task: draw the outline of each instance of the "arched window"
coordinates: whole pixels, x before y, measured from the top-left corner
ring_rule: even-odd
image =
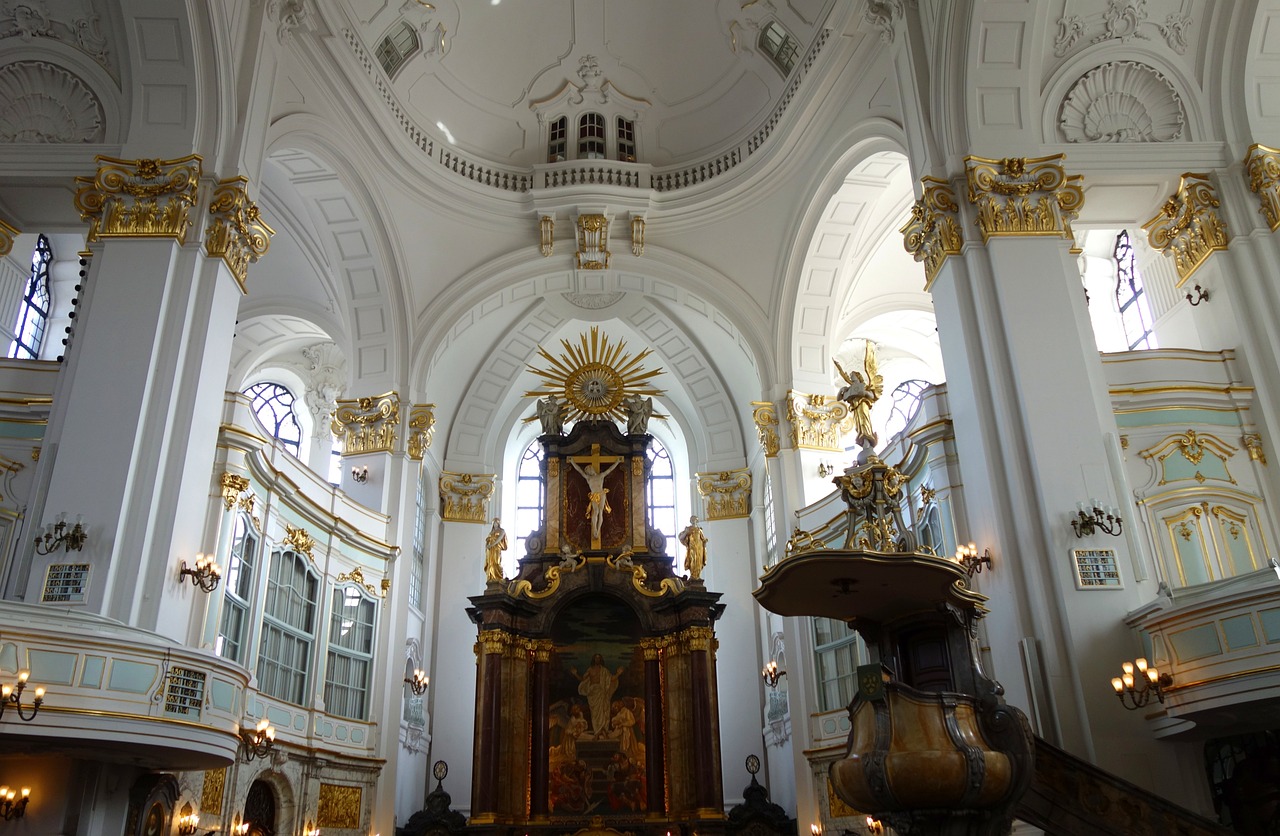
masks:
[[[367,719],[369,687],[372,668],[377,602],[357,586],[350,584],[333,589],[329,635],[324,698],[326,711],[331,714],[358,720]]]
[[[509,572],[514,571],[515,561],[524,556],[526,541],[530,533],[542,526],[544,507],[544,490],[541,466],[545,453],[541,443],[536,438],[525,450],[518,466],[515,491],[516,511],[513,530],[515,534],[515,549],[507,554],[512,556],[509,566],[503,567]]]
[[[784,76],[789,75],[798,57],[798,43],[794,37],[777,22],[770,22],[761,31],[758,41],[759,48],[767,55]]]
[[[388,76],[393,76],[419,48],[420,44],[416,34],[411,26],[402,22],[382,39],[376,51],[376,57]]]
[[[908,425],[919,408],[921,398],[926,390],[931,384],[925,379],[910,379],[898,385],[890,395],[891,403],[889,414],[881,433],[880,441],[886,445]]]
[[[1158,348],[1153,331],[1152,317],[1141,278],[1136,265],[1136,255],[1127,230],[1122,230],[1118,235],[1113,253],[1117,266],[1116,298],[1129,350]]]
[[[280,441],[286,449],[296,457],[300,455],[301,429],[295,410],[296,399],[292,392],[282,385],[276,383],[262,382],[249,387],[244,391],[251,399],[251,407],[264,428]]]
[[[606,154],[605,133],[605,119],[600,113],[586,113],[581,116],[579,120],[578,159],[605,159]]]
[[[635,162],[636,158],[635,125],[634,121],[620,116],[617,119],[617,160],[628,162]]]
[[[273,551],[270,561],[257,666],[259,689],[263,694],[297,705],[306,704],[310,663],[315,639],[317,611],[319,607],[319,577],[313,574],[305,557],[294,551]]]
[[[656,437],[650,443],[647,455],[650,463],[650,478],[647,485],[648,525],[667,536],[668,544],[674,546],[678,529],[677,522],[674,471],[672,462],[667,450]]]
[[[564,161],[567,155],[567,117],[562,116],[550,123],[548,135],[548,162],[552,163]]]
[[[15,337],[8,354],[9,358],[38,359],[50,311],[49,265],[53,257],[47,237],[42,234],[38,236],[32,256],[30,277],[27,283],[14,331]]]

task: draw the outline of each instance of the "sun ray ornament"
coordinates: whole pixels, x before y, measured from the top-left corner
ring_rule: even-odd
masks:
[[[581,333],[576,344],[566,339],[560,341],[564,351],[556,357],[540,346],[537,352],[548,366],[544,369],[530,365],[527,369],[543,379],[540,388],[526,392],[525,397],[557,397],[565,401],[564,421],[591,420],[627,421],[626,400],[631,397],[663,396],[664,391],[653,386],[649,381],[664,371],[660,368],[649,370],[642,364],[652,350],[647,348],[634,355],[626,351],[626,341],[612,342],[608,335],[601,335],[598,326],[592,326],[589,333]]]

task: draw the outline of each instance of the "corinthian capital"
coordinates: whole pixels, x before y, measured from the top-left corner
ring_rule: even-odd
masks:
[[[977,209],[977,222],[985,242],[998,236],[1046,236],[1072,239],[1071,223],[1077,216],[1084,203],[1081,175],[1066,175],[1062,164],[1066,155],[1055,155],[1046,157],[989,159],[971,156],[965,158],[969,200]]]
[[[1280,149],[1271,148],[1260,144],[1254,144],[1249,149],[1244,160],[1244,165],[1250,190],[1256,194],[1261,205],[1260,210],[1273,232],[1280,228]]]
[[[1218,212],[1220,203],[1208,174],[1186,173],[1181,176],[1178,189],[1165,203],[1157,214],[1143,225],[1152,247],[1166,254],[1172,254],[1179,279],[1176,285],[1181,286],[1208,258],[1213,252],[1227,249],[1229,234]]]
[[[958,204],[950,184],[943,180],[926,176],[921,179],[922,194],[912,207],[910,218],[899,231],[904,235],[904,247],[916,260],[924,264],[926,276],[925,290],[929,289],[948,256],[960,254],[964,242],[958,221]]]

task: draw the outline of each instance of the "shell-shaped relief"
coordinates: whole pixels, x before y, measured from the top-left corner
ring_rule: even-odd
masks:
[[[1160,142],[1181,139],[1186,121],[1183,106],[1174,86],[1153,68],[1137,62],[1121,61],[1098,66],[1080,77],[1065,96],[1061,107],[1060,126],[1068,142]]]
[[[96,96],[78,77],[56,65],[37,61],[22,61],[0,66],[0,141],[11,143],[73,143],[101,141],[104,133],[102,109]]]

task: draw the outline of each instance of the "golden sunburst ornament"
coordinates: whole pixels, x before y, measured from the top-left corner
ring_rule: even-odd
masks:
[[[597,326],[592,326],[589,334],[582,333],[576,345],[567,340],[561,340],[564,351],[558,358],[539,346],[538,352],[549,365],[548,370],[529,366],[529,370],[543,379],[541,388],[524,393],[526,397],[558,396],[567,402],[566,420],[626,420],[624,401],[631,396],[660,396],[665,393],[647,382],[662,373],[663,369],[646,370],[641,363],[652,351],[647,348],[633,356],[625,351],[626,341],[611,342],[607,335],[601,335]]]

